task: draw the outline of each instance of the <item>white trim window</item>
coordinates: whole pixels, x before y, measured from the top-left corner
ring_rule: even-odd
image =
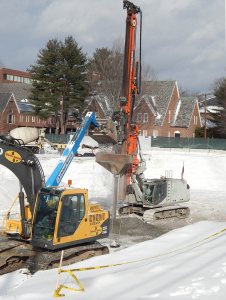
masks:
[[[23,115],[20,115],[19,120],[20,123],[24,122],[23,121]]]
[[[29,123],[29,115],[26,115],[25,122]]]
[[[142,113],[138,113],[137,116],[137,123],[142,123]]]
[[[32,122],[35,122],[36,118],[35,116],[32,116]]]
[[[15,115],[11,114],[9,114],[8,117],[7,123],[10,124],[15,124]]]
[[[143,123],[148,123],[148,113],[144,113],[143,116]]]

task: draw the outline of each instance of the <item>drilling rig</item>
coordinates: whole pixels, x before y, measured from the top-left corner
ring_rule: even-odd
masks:
[[[141,70],[142,24],[142,12],[140,8],[129,1],[123,0],[123,8],[127,11],[124,56],[123,78],[122,87],[122,93],[119,101],[121,109],[113,114],[111,127],[115,126],[114,132],[115,136],[112,141],[114,150],[110,152],[99,152],[96,156],[96,162],[115,175],[115,181],[117,193],[115,201],[119,200],[123,200],[124,204],[119,210],[119,214],[129,214],[134,213],[140,215],[147,221],[153,218],[159,219],[176,216],[181,217],[186,217],[189,213],[189,208],[185,206],[180,206],[177,204],[189,201],[190,197],[190,190],[189,186],[185,180],[166,177],[158,179],[146,179],[144,173],[146,166],[142,153],[138,137],[138,126],[133,117],[134,108],[137,95],[141,93]],[[136,34],[139,26],[139,61],[136,61]],[[99,129],[92,132],[92,137],[98,141],[101,137],[101,133]]]

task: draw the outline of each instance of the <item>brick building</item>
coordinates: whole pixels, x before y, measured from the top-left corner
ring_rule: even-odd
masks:
[[[177,136],[184,137],[195,137],[195,130],[197,127],[201,127],[201,122],[197,97],[180,97],[178,87],[176,81],[152,81],[145,84],[144,89],[145,95],[144,93],[134,110],[134,117],[138,124],[141,135],[148,136],[154,136],[173,137]]]
[[[55,133],[56,128],[55,117],[50,117],[47,119],[43,119],[35,115],[34,108],[32,104],[28,101],[31,85],[31,84],[10,82],[11,83],[0,83],[0,134],[6,134],[12,129],[19,127],[30,127],[45,128],[47,133]],[[73,116],[71,116],[68,121],[67,128],[67,132],[76,131],[77,125]]]
[[[135,107],[133,116],[136,120],[139,126],[140,134],[146,136],[159,136],[172,137],[176,136],[187,137],[194,137],[196,128],[201,126],[201,121],[197,99],[194,97],[180,97],[178,87],[176,81],[150,81],[143,84],[143,95]],[[7,133],[13,128],[23,126],[45,128],[47,133],[54,133],[56,128],[55,120],[52,116],[46,120],[42,119],[35,115],[33,105],[28,101],[31,85],[30,73],[3,68],[0,71],[0,134]],[[113,111],[107,99],[102,95],[95,95],[86,99],[86,107],[82,115],[84,116],[88,110],[95,112],[97,118],[102,119],[112,115]],[[69,119],[67,125],[67,132],[71,131],[75,131],[78,125],[72,115]]]
[[[15,97],[13,93],[0,93],[0,134],[6,134],[11,130],[18,127],[29,127],[46,128],[47,132],[51,132],[51,128],[54,132],[55,126],[53,117],[46,120],[38,117],[34,115],[33,107],[30,103],[25,100],[20,101],[16,101]]]
[[[31,76],[29,72],[22,71],[10,69],[4,68],[0,68],[0,82],[4,83],[8,83],[17,82],[31,84]]]

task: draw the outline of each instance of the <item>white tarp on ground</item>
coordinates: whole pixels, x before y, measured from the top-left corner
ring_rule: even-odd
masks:
[[[154,240],[143,242],[117,252],[107,255],[93,258],[89,260],[72,265],[71,267],[86,267],[113,264],[124,262],[133,261],[133,263],[102,269],[80,272],[75,274],[85,287],[85,292],[74,292],[63,290],[66,295],[66,299],[108,300],[159,299],[163,300],[174,299],[184,300],[199,299],[224,300],[226,293],[226,233],[224,232],[206,239],[209,236],[226,228],[226,222],[210,222],[204,221],[175,230]],[[19,274],[11,276],[0,278],[0,292],[2,296],[0,299],[29,299],[38,300],[51,299],[56,285],[57,269],[47,271],[40,271],[23,283]],[[65,275],[60,278],[60,282],[70,287],[76,287],[75,283],[70,276]]]

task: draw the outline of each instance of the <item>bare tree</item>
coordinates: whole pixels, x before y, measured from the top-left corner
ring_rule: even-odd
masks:
[[[142,59],[142,80],[143,82],[148,81],[156,81],[157,79],[157,74],[155,70],[148,64]]]
[[[97,48],[94,53],[92,58],[89,60],[88,73],[89,80],[91,84],[91,89],[96,93],[101,93],[109,99],[109,103],[111,107],[115,110],[119,107],[119,98],[121,94],[122,88],[123,65],[124,57],[124,42],[122,38],[119,38],[115,40],[111,49],[105,48]],[[156,73],[151,66],[145,63],[142,58],[142,81],[156,80]]]
[[[96,93],[100,93],[107,97],[111,106],[115,109],[117,108],[118,101],[121,91],[122,78],[123,64],[123,55],[120,51],[119,44],[114,43],[112,49],[104,48],[97,48],[94,53],[92,58],[89,61],[88,67],[89,71],[89,80],[91,81],[91,85],[92,91],[95,91]]]
[[[216,112],[213,116],[215,123],[217,126],[214,131],[214,135],[217,137],[226,137],[226,78],[218,78],[214,83],[214,95],[216,96],[217,102],[218,113],[216,115]]]

